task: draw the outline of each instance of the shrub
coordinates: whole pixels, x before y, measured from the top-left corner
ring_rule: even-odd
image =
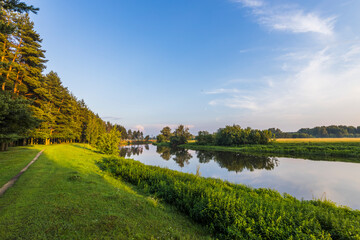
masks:
[[[207,226],[214,235],[220,239],[360,239],[360,211],[353,211],[349,209],[337,207],[332,202],[312,201],[300,201],[287,194],[281,195],[276,191],[268,189],[254,189],[238,184],[234,184],[217,179],[205,178],[158,167],[148,166],[134,160],[117,158],[110,158],[98,163],[102,169],[110,172],[115,176],[136,185],[170,204],[174,205],[180,210],[188,215],[194,220]]]
[[[114,127],[107,133],[103,133],[105,134],[101,135],[96,144],[97,149],[101,152],[105,154],[115,154],[113,155],[119,154],[119,147],[121,140],[121,133],[116,129],[118,128]]]
[[[160,134],[158,135],[157,136],[157,143],[161,143],[166,141],[166,137],[164,135]]]

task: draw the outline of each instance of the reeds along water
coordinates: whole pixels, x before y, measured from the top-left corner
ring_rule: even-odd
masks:
[[[243,185],[231,183],[217,179],[199,177],[198,175],[184,173],[152,166],[148,166],[134,160],[118,158],[108,158],[98,163],[101,169],[108,171],[113,175],[138,186],[166,202],[174,205],[181,211],[187,214],[197,222],[204,224],[218,239],[287,239],[291,236],[301,239],[351,239],[360,235],[360,212],[338,207],[330,202],[317,200],[307,201],[300,201],[287,194],[283,196],[276,191],[262,188],[254,189]],[[199,167],[197,173],[201,174]]]

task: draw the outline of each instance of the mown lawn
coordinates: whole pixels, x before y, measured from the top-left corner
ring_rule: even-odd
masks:
[[[211,237],[206,230],[179,212],[174,208],[138,191],[132,186],[111,177],[106,173],[101,172],[94,162],[101,160],[104,156],[89,149],[82,145],[62,145],[47,146],[42,156],[21,177],[15,185],[0,198],[0,239],[207,239]],[[0,152],[0,180],[3,182],[10,178],[25,166],[44,146],[13,148],[8,152]]]

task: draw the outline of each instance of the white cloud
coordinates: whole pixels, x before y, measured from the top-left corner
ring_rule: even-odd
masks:
[[[135,128],[136,129],[140,131],[144,131],[145,127],[141,125],[136,125]]]
[[[299,11],[288,12],[290,13],[284,13],[266,14],[260,17],[260,22],[266,25],[275,30],[289,31],[295,33],[303,33],[312,32],[327,35],[332,35],[334,26],[335,17],[322,18],[318,16],[314,13],[310,13],[304,14],[303,11],[297,10]]]
[[[243,4],[244,6],[249,7],[260,7],[264,5],[263,1],[259,0],[234,0],[234,2],[238,2]]]
[[[215,106],[222,105],[230,108],[239,109],[245,109],[252,110],[256,111],[258,108],[257,104],[253,99],[246,97],[234,96],[236,97],[221,99],[216,99],[209,102],[209,105]]]
[[[241,3],[245,7],[250,8],[260,24],[262,24],[268,27],[273,30],[286,31],[296,33],[306,33],[311,32],[325,35],[329,36],[333,34],[334,25],[336,17],[332,16],[323,18],[314,12],[310,12],[306,13],[301,9],[297,7],[293,6],[286,6],[266,4],[266,3],[262,1],[252,0],[236,0],[235,2]]]
[[[290,128],[295,131],[298,127],[321,125],[326,124],[344,124],[355,125],[359,124],[360,114],[357,108],[360,104],[360,42],[358,45],[338,46],[329,46],[322,49],[311,54],[307,52],[303,53],[301,52],[287,55],[285,62],[289,67],[288,75],[283,77],[271,77],[271,84],[265,83],[255,90],[246,92],[246,96],[243,94],[232,93],[222,98],[216,98],[208,103],[212,106],[223,106],[234,109],[240,109],[234,113],[241,121],[250,122],[258,127],[268,127],[272,126]],[[351,63],[344,61],[345,58],[351,59]],[[306,56],[304,59],[297,56]]]
[[[218,89],[217,89],[210,91],[205,92],[205,94],[217,94],[232,93],[237,93],[241,92],[237,89],[233,88],[234,89],[228,89],[220,88]]]

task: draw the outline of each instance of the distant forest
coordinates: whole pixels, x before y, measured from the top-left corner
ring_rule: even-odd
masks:
[[[67,142],[86,142],[94,145],[100,136],[115,127],[121,134],[121,139],[132,139],[139,140],[144,139],[143,132],[127,130],[122,126],[114,125],[109,122],[104,122],[97,114],[90,110],[84,101],[76,98],[67,87],[63,86],[60,78],[56,72],[51,71],[47,74],[42,74],[46,66],[45,52],[41,46],[42,40],[40,36],[34,29],[34,23],[30,20],[29,13],[37,13],[39,9],[16,0],[0,0],[0,129],[0,150],[6,150],[9,145],[44,144]]]
[[[302,128],[300,129],[296,132],[282,132],[280,129],[276,128],[277,129],[273,128],[267,129],[270,131],[274,134],[276,138],[341,138],[346,137],[353,138],[360,137],[360,126],[355,127],[353,126],[336,125],[332,125],[330,126],[320,126],[312,128]]]

